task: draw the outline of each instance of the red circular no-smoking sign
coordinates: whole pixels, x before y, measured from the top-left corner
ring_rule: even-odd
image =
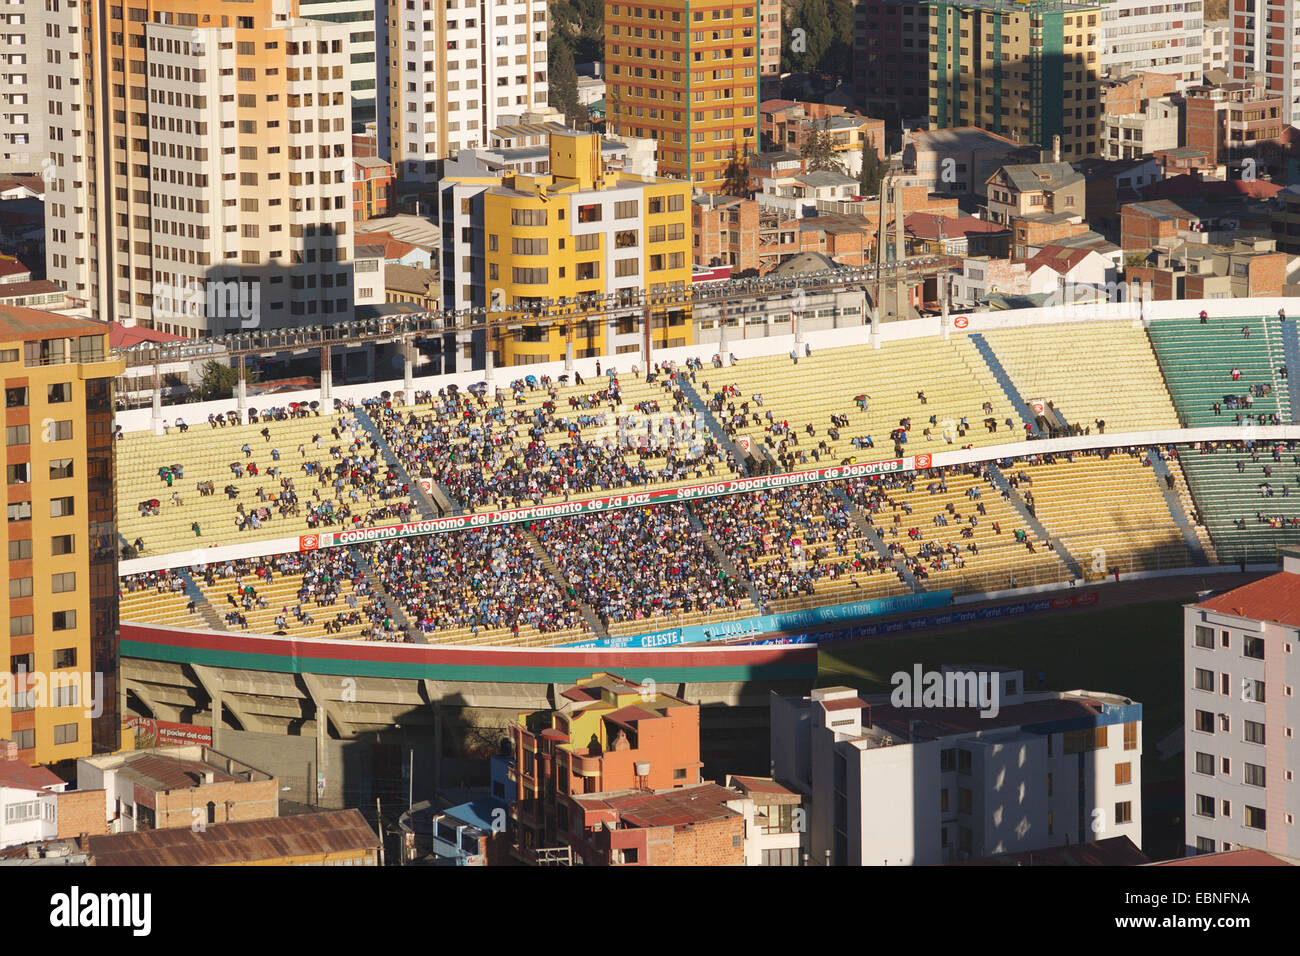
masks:
[[[969,324],[969,319],[965,316],[959,316],[954,319],[954,325],[956,328],[963,329],[967,328]]]

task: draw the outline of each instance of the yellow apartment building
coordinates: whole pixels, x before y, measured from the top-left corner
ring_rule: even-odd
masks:
[[[455,301],[458,307],[484,307],[495,326],[487,344],[500,366],[564,359],[570,340],[576,357],[641,352],[648,333],[652,350],[691,344],[689,309],[681,300],[691,281],[690,184],[662,177],[646,178],[603,168],[600,135],[563,131],[550,134],[548,174],[449,175],[441,184],[444,222],[444,301]],[[520,321],[520,309],[534,315],[539,308],[549,321]],[[482,262],[481,279],[473,270]]]
[[[123,361],[109,357],[106,327],[101,323],[33,310],[0,306],[0,373],[4,376],[8,543],[4,558],[9,586],[4,598],[9,627],[0,631],[0,656],[7,693],[0,700],[0,738],[17,742],[19,760],[43,764],[117,749],[119,741],[116,502],[113,481],[113,380],[125,370]]]

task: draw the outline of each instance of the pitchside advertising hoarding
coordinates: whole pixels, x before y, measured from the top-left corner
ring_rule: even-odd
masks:
[[[525,508],[451,516],[425,521],[370,528],[312,533],[299,536],[299,551],[305,551],[494,526],[520,522],[585,515],[626,508],[683,502],[695,499],[761,491],[806,484],[921,470],[931,468],[932,456],[925,454],[898,459],[847,464],[801,472],[696,484],[672,489],[595,497]]]

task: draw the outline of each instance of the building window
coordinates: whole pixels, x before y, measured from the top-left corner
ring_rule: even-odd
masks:
[[[74,668],[77,664],[77,649],[74,647],[55,649],[53,657],[54,667],[56,669]]]
[[[52,611],[52,629],[55,631],[61,631],[75,629],[76,625],[76,610]]]
[[[1115,781],[1116,785],[1123,785],[1132,783],[1131,771],[1132,767],[1131,762],[1125,762],[1115,764]]]
[[[1195,729],[1201,732],[1214,733],[1214,715],[1212,711],[1198,710],[1195,713]]]
[[[1196,772],[1199,773],[1213,776],[1215,771],[1214,760],[1214,755],[1198,752],[1196,755]]]
[[[29,391],[27,387],[15,387],[13,388],[6,388],[6,407],[12,408],[17,407],[24,407],[29,405]]]
[[[1124,750],[1135,750],[1138,746],[1138,726],[1137,722],[1126,722],[1124,726]]]
[[[58,745],[74,743],[78,741],[78,725],[74,723],[69,724],[55,725],[54,730],[54,743]]]
[[[1264,809],[1250,806],[1245,806],[1245,826],[1249,828],[1258,829],[1266,829],[1266,814]]]
[[[1243,656],[1254,659],[1260,660],[1264,660],[1264,642],[1262,638],[1247,636],[1243,638]]]
[[[1197,815],[1209,818],[1215,818],[1215,799],[1211,796],[1196,794],[1196,811]]]
[[[52,404],[57,403],[64,403],[72,401],[72,387],[71,383],[56,383],[47,386],[47,401]]]
[[[1124,824],[1132,822],[1131,807],[1131,801],[1124,801],[1115,804],[1115,813],[1114,822],[1117,824]]]
[[[69,458],[62,459],[51,459],[49,465],[49,476],[51,480],[69,478],[73,477],[73,459]]]
[[[1215,683],[1213,671],[1201,668],[1196,668],[1195,674],[1196,680],[1196,689],[1204,691],[1213,691]]]
[[[1264,787],[1266,778],[1265,767],[1248,763],[1244,763],[1244,783],[1251,786]]]
[[[1265,726],[1263,723],[1247,720],[1245,721],[1244,738],[1245,742],[1249,742],[1262,745],[1265,743]]]

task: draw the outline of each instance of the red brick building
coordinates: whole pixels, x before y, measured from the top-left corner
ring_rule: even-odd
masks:
[[[521,715],[510,729],[515,758],[516,801],[514,807],[516,856],[531,862],[537,849],[565,845],[583,829],[574,796],[632,789],[660,790],[700,783],[699,708],[682,699],[658,692],[652,683],[638,684],[604,672],[558,692],[554,709]]]
[[[745,820],[743,814],[727,805],[742,795],[712,783],[701,784],[665,791],[653,792],[636,790],[575,796],[574,837],[570,845],[586,865],[713,866],[745,866]]]
[[[1251,149],[1259,143],[1279,137],[1286,126],[1286,102],[1281,95],[1268,91],[1261,83],[1241,81],[1214,88],[1194,88],[1186,94],[1184,146],[1206,151],[1211,164],[1226,162],[1232,152]]]

